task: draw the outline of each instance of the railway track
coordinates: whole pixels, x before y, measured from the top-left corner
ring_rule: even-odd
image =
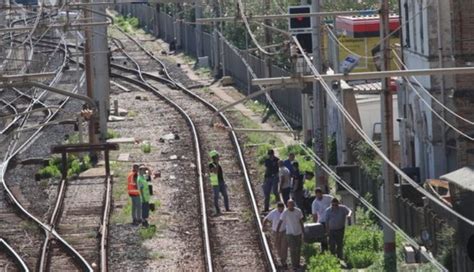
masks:
[[[50,224],[64,240],[68,241],[71,246],[79,254],[65,254],[62,250],[61,245],[53,241],[49,244],[49,240],[46,240],[42,250],[43,254],[40,263],[40,270],[53,271],[70,271],[72,267],[77,266],[79,271],[90,270],[101,266],[101,271],[107,271],[107,264],[102,262],[107,259],[107,252],[102,250],[107,235],[106,230],[101,226],[108,226],[107,222],[103,220],[104,216],[108,221],[108,215],[104,215],[104,205],[106,210],[110,210],[110,194],[111,178],[107,177],[103,182],[97,182],[97,179],[85,179],[65,180],[61,181],[55,208],[50,220]],[[105,231],[104,235],[101,234]]]
[[[93,271],[91,263],[95,262],[103,271],[107,271],[107,246],[108,220],[111,203],[111,179],[109,178],[95,188],[99,195],[97,201],[101,205],[95,203],[95,209],[86,211],[84,205],[77,205],[86,194],[91,196],[91,192],[84,192],[82,184],[75,184],[67,191],[67,181],[61,181],[58,190],[57,198],[50,220],[46,223],[42,222],[41,216],[35,215],[31,212],[31,205],[16,187],[11,187],[5,179],[7,171],[14,166],[12,162],[19,153],[32,145],[39,136],[44,126],[40,125],[51,121],[66,104],[70,97],[60,98],[45,91],[32,88],[26,89],[19,89],[12,88],[2,90],[2,110],[9,114],[29,111],[54,105],[54,109],[45,109],[15,117],[4,123],[2,130],[2,147],[5,151],[3,160],[0,164],[0,192],[2,201],[0,205],[1,230],[0,243],[1,252],[0,257],[0,269],[27,271],[71,271],[75,269],[79,271]],[[47,83],[51,86],[60,83],[67,58],[66,43],[64,39],[59,39],[52,47],[52,52],[62,52],[62,62],[54,63],[57,56],[48,59],[42,69],[57,65],[56,69],[57,73],[54,79]],[[95,225],[94,229],[95,235],[91,235],[92,230],[84,237],[81,232],[75,240],[81,243],[68,242],[81,226],[76,224],[76,230],[71,230],[70,225],[80,221]],[[28,69],[28,64],[16,67],[22,72]],[[78,90],[78,85],[71,91],[75,94]],[[14,134],[10,133],[12,128],[17,128]],[[60,221],[63,210],[66,216]],[[16,42],[11,35],[11,45]],[[82,85],[84,81],[84,74],[80,80]],[[32,44],[31,35],[27,39]],[[77,251],[73,246],[79,247]],[[93,204],[87,201],[87,205]]]
[[[116,64],[111,65],[113,69],[120,71],[122,76],[130,78],[131,74],[136,76],[143,84],[149,86],[178,105],[188,114],[195,126],[201,154],[201,164],[205,167],[209,162],[207,154],[210,150],[215,149],[219,152],[228,190],[232,212],[216,217],[208,217],[212,210],[211,189],[206,179],[203,180],[204,198],[207,209],[202,222],[209,222],[209,228],[203,226],[203,230],[209,236],[210,244],[205,257],[213,264],[208,266],[208,270],[225,271],[251,270],[255,271],[276,270],[259,218],[255,199],[241,149],[235,133],[215,130],[209,127],[210,118],[216,110],[214,106],[194,94],[172,78],[168,72],[166,65],[149,52],[137,41],[126,33],[120,32],[119,39],[123,45],[117,44],[118,47],[122,47],[122,52],[129,61],[126,67]],[[230,123],[222,113],[219,117],[225,125],[231,127]],[[156,74],[157,66],[161,69],[161,74]]]

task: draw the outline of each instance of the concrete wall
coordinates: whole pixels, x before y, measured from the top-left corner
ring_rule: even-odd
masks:
[[[462,67],[471,65],[474,61],[474,7],[474,0],[402,0],[402,22],[409,21],[409,27],[403,27],[403,35],[410,38],[408,43],[406,38],[402,39],[404,60],[409,69],[424,68],[452,67]],[[442,114],[442,110],[429,95],[423,91],[421,86],[416,87],[420,96],[408,87],[405,79],[399,82],[399,110],[404,119],[400,124],[401,152],[402,166],[419,166],[422,179],[434,178],[463,166],[474,164],[474,143],[467,140],[442,123],[432,112],[431,107],[438,113]],[[474,120],[474,75],[459,75],[457,76],[447,76],[417,77],[421,84],[435,97],[448,107],[469,120]],[[457,243],[455,263],[458,271],[472,271],[474,264],[466,258],[466,250],[462,243]],[[469,135],[474,135],[474,127],[447,113],[445,119],[459,129]],[[466,231],[458,227],[458,235],[465,238]],[[414,21],[409,20],[415,15]]]

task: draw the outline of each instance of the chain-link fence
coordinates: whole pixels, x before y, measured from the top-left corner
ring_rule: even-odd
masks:
[[[178,20],[169,15],[162,12],[158,12],[154,7],[142,4],[130,4],[128,5],[120,5],[118,11],[122,14],[139,18],[140,26],[149,32],[169,43],[175,39],[178,47],[186,54],[196,58],[198,56],[197,47],[197,35],[200,35],[202,46],[202,51],[199,55],[208,57],[210,67],[214,67],[217,61],[224,75],[231,76],[234,80],[236,86],[243,94],[247,95],[258,90],[258,86],[251,86],[251,82],[252,76],[248,68],[253,70],[254,74],[259,78],[264,77],[265,63],[262,59],[250,54],[243,50],[239,50],[229,43],[221,36],[214,35],[203,31],[199,33],[196,27]],[[283,87],[281,89],[275,90],[270,94],[276,104],[285,116],[293,125],[300,126],[301,122],[301,92],[300,90]],[[270,70],[270,76],[275,77],[288,76],[289,72],[277,66],[272,66]],[[257,98],[263,102],[264,96]]]

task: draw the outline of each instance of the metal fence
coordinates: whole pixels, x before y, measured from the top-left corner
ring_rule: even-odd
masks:
[[[248,63],[255,73],[257,77],[263,77],[265,64],[263,60],[244,51],[234,48],[222,41],[222,38],[203,31],[199,33],[193,25],[187,24],[181,21],[176,20],[171,16],[162,12],[158,12],[154,7],[141,4],[119,5],[118,10],[121,14],[139,18],[140,26],[149,32],[167,42],[171,42],[175,38],[179,48],[185,53],[193,57],[197,57],[196,36],[201,34],[202,50],[201,55],[209,57],[209,64],[212,68],[218,61],[223,70],[223,74],[230,76],[234,79],[235,84],[239,91],[247,95],[258,90],[257,86],[251,86],[250,81],[252,78],[242,58]],[[271,92],[271,97],[291,124],[299,127],[301,123],[301,105],[300,90],[285,88]],[[271,76],[286,76],[290,73],[276,66],[272,66],[270,73]],[[219,49],[221,50],[219,55],[214,53]],[[263,100],[264,96],[257,98]]]

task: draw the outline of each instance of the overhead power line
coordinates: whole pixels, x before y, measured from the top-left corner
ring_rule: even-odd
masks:
[[[462,220],[472,226],[474,226],[474,221],[464,216],[458,212],[449,207],[443,202],[428,192],[421,186],[412,179],[405,173],[383,153],[383,152],[370,138],[340,102],[335,95],[331,90],[326,81],[322,79],[321,75],[317,69],[314,66],[308,56],[304,53],[303,56],[308,66],[311,70],[316,80],[319,80],[324,89],[326,93],[333,101],[340,111],[356,131],[372,148],[386,163],[400,175],[402,179],[407,181],[410,185],[429,199],[458,218]],[[297,37],[293,37],[294,41],[302,52],[304,52],[301,46],[296,38]]]
[[[445,110],[461,120],[471,125],[474,125],[474,122],[469,120],[462,116],[458,114],[448,107],[442,103],[434,96],[418,81],[416,77],[412,76],[411,77],[412,79],[428,96],[440,106],[444,108]],[[403,63],[403,62],[396,52],[397,51],[393,50],[395,56],[400,65],[405,69],[409,68]],[[398,66],[399,70],[400,69],[402,67]]]
[[[309,148],[303,143],[299,142],[299,144],[316,164],[319,166],[339,184],[358,200],[364,206],[387,226],[394,230],[396,232],[404,239],[413,246],[419,250],[422,255],[440,271],[449,271],[433,257],[431,253],[427,252],[421,250],[421,246],[398,226],[387,217],[379,210],[366,200],[336,173],[319,157]],[[267,92],[266,97],[268,101],[285,127],[291,132],[293,129],[271,97]],[[256,79],[257,77],[251,66],[246,61],[235,47],[226,40],[222,33],[218,32],[220,37],[240,58],[246,67],[252,78]],[[260,86],[258,87],[262,88],[264,87]]]
[[[240,13],[240,15],[243,21],[247,31],[249,34],[252,40],[257,47],[259,51],[266,55],[271,56],[278,54],[279,53],[271,53],[264,49],[257,40],[253,32],[250,27],[250,25],[247,18],[245,14],[245,10],[241,0],[238,0],[238,5]]]

